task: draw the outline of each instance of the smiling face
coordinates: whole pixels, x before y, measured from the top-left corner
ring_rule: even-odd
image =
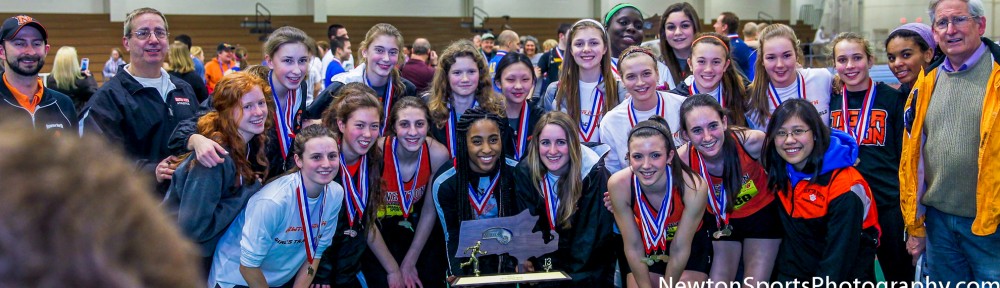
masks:
[[[567,133],[559,126],[555,124],[546,124],[543,128],[537,140],[539,151],[539,156],[543,165],[553,174],[561,176],[565,174],[568,170],[570,157],[569,150],[569,141],[567,137]]]
[[[383,78],[389,78],[392,67],[395,67],[399,59],[400,49],[396,38],[388,35],[379,35],[374,38],[363,53],[366,59],[366,70],[369,74],[376,75]]]
[[[469,160],[469,165],[472,171],[479,173],[486,173],[492,170],[502,158],[502,145],[499,128],[495,122],[488,119],[480,119],[471,124],[466,136],[466,141]]]
[[[606,53],[605,43],[603,34],[599,29],[591,27],[584,27],[577,30],[570,41],[572,54],[575,62],[581,70],[588,71],[595,69],[599,69],[601,64],[602,58]]]
[[[848,91],[862,91],[869,88],[869,70],[873,64],[873,59],[866,54],[863,44],[850,40],[845,40],[837,43],[834,48],[835,68],[838,74],[845,85]]]
[[[460,97],[470,97],[474,95],[477,90],[480,76],[479,73],[480,71],[473,57],[464,56],[455,58],[455,63],[448,69],[448,80],[453,96]]]
[[[705,42],[701,40],[692,49],[692,56],[688,61],[698,88],[705,92],[709,92],[713,91],[717,88],[730,64],[727,52],[724,47],[710,43]]]
[[[656,89],[659,76],[657,72],[654,60],[646,55],[641,55],[631,56],[619,63],[621,67],[620,72],[622,74],[621,81],[635,102],[643,102],[648,101],[656,96]],[[632,55],[641,54],[642,53],[636,53]]]
[[[380,124],[379,115],[379,111],[373,107],[363,107],[352,112],[345,121],[338,121],[339,128],[343,135],[342,144],[345,152],[350,152],[354,155],[364,155],[373,145],[374,141],[379,135]]]
[[[608,28],[609,36],[612,48],[613,54],[617,56],[622,51],[631,46],[638,45],[643,42],[644,36],[644,22],[639,11],[633,8],[622,8],[611,19]]]
[[[787,87],[793,84],[797,75],[796,69],[797,65],[797,57],[795,52],[795,48],[790,39],[783,37],[775,37],[765,41],[762,45],[763,57],[763,65],[767,74],[771,78],[771,83],[780,88]]]
[[[675,50],[685,51],[689,49],[694,38],[694,27],[695,23],[684,13],[681,11],[669,13],[665,21],[665,28],[663,32],[669,46]]]
[[[0,56],[6,61],[10,71],[22,76],[33,76],[37,75],[44,65],[46,55],[50,47],[43,38],[40,31],[33,26],[24,26],[12,39],[3,41],[3,48],[0,52]]]
[[[429,129],[427,115],[424,110],[414,107],[407,107],[395,112],[397,117],[393,127],[402,146],[409,151],[414,152],[419,150],[423,145],[426,139],[427,133]]]
[[[699,151],[705,158],[712,159],[719,155],[722,148],[725,134],[727,127],[725,116],[720,117],[719,113],[710,107],[706,106],[700,106],[692,109],[685,115],[685,119],[687,128],[684,132],[691,142],[691,146]]]
[[[961,65],[972,56],[982,43],[980,36],[984,35],[986,27],[986,20],[984,16],[972,17],[971,16],[967,1],[957,0],[945,0],[938,3],[934,13],[934,18],[936,22],[947,20],[953,20],[957,17],[971,17],[962,23],[958,24],[954,23],[949,23],[942,29],[933,25],[934,38],[940,48],[956,68]]]
[[[238,130],[243,140],[246,142],[254,136],[264,132],[265,125],[265,120],[268,114],[268,110],[263,93],[259,87],[254,86],[249,92],[241,97],[240,101],[241,109],[233,109],[233,119],[236,119]]]
[[[783,133],[787,135],[786,137],[776,136],[774,139],[778,154],[786,161],[800,171],[805,167],[807,160],[815,145],[815,141],[813,138],[813,133],[802,119],[797,116],[792,116],[780,126],[778,134]],[[793,135],[800,132],[799,136]]]
[[[306,75],[308,75],[310,58],[309,51],[303,43],[287,43],[278,48],[273,55],[265,56],[269,59],[266,64],[273,70],[272,80],[276,83],[280,84],[285,90],[297,90]]]
[[[507,103],[521,105],[529,95],[534,84],[533,73],[525,64],[518,62],[506,67],[501,74],[501,79],[499,85]]]
[[[896,77],[901,83],[911,84],[915,82],[919,72],[930,64],[934,52],[930,49],[921,52],[920,46],[912,40],[901,37],[894,37],[887,45],[886,51],[890,69]]]
[[[123,38],[123,43],[130,56],[130,64],[145,67],[161,67],[166,56],[168,45],[166,37],[161,38],[155,36],[155,31],[161,31],[166,32],[166,26],[163,20],[159,15],[152,13],[145,13],[134,18],[131,23],[133,34]],[[140,31],[145,31],[151,33],[146,40],[139,40],[134,34]]]
[[[630,167],[634,175],[638,176],[640,183],[645,186],[652,186],[663,183],[665,180],[666,167],[674,155],[673,151],[667,151],[666,140],[660,136],[653,136],[651,137],[633,137],[628,145],[629,149],[627,155]]]
[[[525,54],[529,55],[533,55],[537,53],[537,45],[538,44],[533,41],[526,41],[524,45],[524,50]]]
[[[297,154],[294,156],[297,167],[301,169],[303,180],[305,185],[315,187],[322,187],[333,181],[337,174],[339,169],[339,150],[336,142],[333,138],[327,137],[318,137],[309,140],[305,143],[303,152],[301,156]]]

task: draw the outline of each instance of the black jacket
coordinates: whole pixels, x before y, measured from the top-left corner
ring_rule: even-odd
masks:
[[[0,85],[0,96],[3,100],[1,103],[4,109],[9,110],[4,112],[6,118],[19,118],[23,116],[13,116],[16,115],[23,115],[24,119],[31,123],[34,129],[39,130],[46,130],[59,129],[54,131],[63,131],[60,133],[71,133],[75,136],[78,132],[72,128],[77,127],[77,114],[73,104],[69,97],[55,90],[47,88],[43,88],[44,90],[40,102],[36,107],[34,113],[30,113],[17,101],[12,92],[6,85]]]

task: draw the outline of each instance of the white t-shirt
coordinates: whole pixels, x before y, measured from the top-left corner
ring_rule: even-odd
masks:
[[[603,108],[595,106],[597,100],[594,92],[597,88],[598,82],[585,82],[581,80],[578,85],[580,98],[581,112],[580,118],[581,120],[581,133],[587,134],[587,131],[582,131],[582,127],[590,127],[590,130],[593,131],[593,136],[588,140],[591,142],[600,142],[600,131],[597,131],[598,127],[592,127],[595,125],[600,125],[600,116],[593,116],[596,110]],[[586,141],[586,140],[581,137],[581,141]],[[605,96],[605,101],[607,101],[607,96]],[[592,121],[597,123],[589,123]]]
[[[209,274],[208,287],[215,287],[216,283],[225,288],[247,284],[239,270],[240,265],[251,267],[260,267],[269,286],[276,287],[284,284],[292,279],[306,260],[303,231],[298,209],[296,190],[301,184],[299,172],[275,179],[250,198],[246,208],[235,220],[220,239]],[[335,182],[331,182],[320,197],[307,199],[312,217],[319,216],[321,220],[311,220],[319,226],[315,236],[318,240],[316,252],[317,258],[330,246],[336,229],[339,212],[344,201],[344,191],[341,185]]]
[[[659,77],[659,81],[658,85],[665,85],[669,88],[666,90],[670,90],[676,88],[676,84],[673,79],[671,72],[668,66],[663,63],[659,61],[656,61]]]
[[[166,102],[167,94],[173,90],[177,88],[170,80],[170,76],[166,70],[162,68],[160,70],[160,77],[156,78],[146,78],[140,77],[133,75],[129,72],[129,68],[131,64],[127,64],[123,70],[131,76],[144,87],[154,88],[159,92],[163,101]]]
[[[635,119],[630,121],[629,111],[633,98],[629,98],[607,113],[601,122],[600,128],[602,137],[601,142],[610,145],[610,153],[604,160],[609,173],[613,173],[628,167],[628,163],[625,159],[628,148],[627,143],[629,133],[633,125],[633,121],[637,124],[657,114],[655,108],[645,111],[635,111]],[[685,97],[670,92],[656,91],[661,99],[661,114],[667,121],[670,127],[675,145],[679,147],[683,142],[680,136],[680,118],[679,111]]]
[[[808,69],[797,69],[798,74],[802,76],[791,85],[782,88],[774,87],[781,102],[789,99],[800,98],[800,79],[805,78],[805,98],[816,108],[825,124],[829,125],[830,119],[830,112],[829,105],[833,76],[826,68],[810,68]],[[769,112],[773,113],[776,108],[780,104],[771,99],[771,88],[769,84],[768,91]],[[750,115],[749,119],[756,119],[756,115]],[[758,128],[762,130],[766,129],[766,122],[764,126]]]

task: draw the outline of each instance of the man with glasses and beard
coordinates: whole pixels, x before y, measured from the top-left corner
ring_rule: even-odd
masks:
[[[35,130],[53,130],[56,134],[73,133],[77,115],[73,103],[68,96],[44,87],[42,79],[38,76],[50,47],[47,42],[47,34],[43,26],[31,16],[21,15],[6,19],[0,27],[0,56],[6,68],[2,75],[4,85],[0,86],[0,95],[3,99],[0,104],[4,108],[12,108],[2,113],[11,118],[23,118],[31,122]]]

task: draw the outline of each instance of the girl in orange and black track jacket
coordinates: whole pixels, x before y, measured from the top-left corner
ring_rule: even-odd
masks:
[[[768,187],[778,195],[782,205],[781,222],[786,232],[776,261],[777,281],[789,281],[794,279],[809,281],[816,276],[831,281],[874,280],[873,262],[880,232],[874,200],[867,183],[853,166],[857,159],[858,148],[852,137],[843,132],[829,129],[809,102],[796,99],[787,101],[778,107],[773,115],[767,130],[763,161],[769,175]]]

